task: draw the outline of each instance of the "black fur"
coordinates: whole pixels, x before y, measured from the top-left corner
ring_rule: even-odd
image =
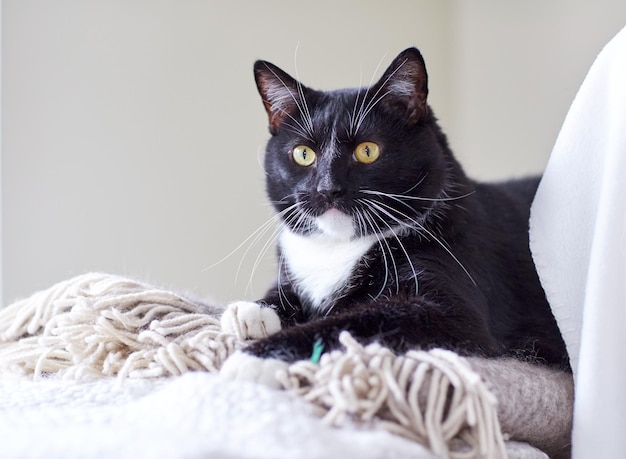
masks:
[[[267,193],[285,225],[300,234],[315,233],[315,227],[305,215],[317,216],[334,207],[358,221],[356,237],[372,233],[374,225],[384,231],[401,225],[403,230],[373,245],[354,270],[350,283],[332,298],[330,307],[319,313],[297,287],[282,256],[279,281],[259,303],[274,308],[282,319],[283,330],[251,345],[245,351],[258,356],[293,360],[310,358],[315,340],[321,339],[326,351],[337,347],[339,331],[347,330],[362,343],[377,341],[400,352],[415,348],[445,347],[467,355],[495,356],[510,355],[569,369],[567,353],[534,268],[529,249],[528,232],[529,209],[538,183],[538,177],[498,184],[478,183],[468,179],[453,155],[427,101],[427,75],[420,51],[412,48],[400,54],[373,88],[321,92],[307,88],[273,65],[262,61],[255,63],[255,78],[269,116],[271,137],[266,150]],[[352,152],[359,143],[372,140],[381,146],[382,156],[371,165],[355,162]],[[290,154],[294,147],[303,144],[318,152],[317,164],[307,167],[297,165]],[[375,225],[363,224],[366,220],[354,215],[378,209]],[[354,119],[367,108],[357,131]],[[371,194],[365,190],[388,193],[394,196]]]

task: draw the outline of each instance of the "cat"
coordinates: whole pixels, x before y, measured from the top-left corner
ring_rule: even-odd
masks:
[[[423,57],[417,48],[408,48],[394,59],[377,83],[369,87],[322,92],[309,88],[270,62],[258,61],[254,64],[255,80],[268,117],[270,135],[265,154],[266,187],[268,196],[280,219],[278,246],[279,269],[277,283],[259,302],[233,302],[221,317],[222,329],[256,341],[229,358],[222,371],[228,378],[253,380],[272,385],[275,372],[293,361],[310,358],[316,343],[325,352],[339,348],[338,335],[345,329],[362,344],[378,342],[400,354],[412,349],[446,348],[464,355],[491,357],[513,356],[570,371],[566,349],[538,278],[529,249],[528,226],[530,208],[540,177],[490,184],[470,180],[454,156],[428,102],[428,78]]]

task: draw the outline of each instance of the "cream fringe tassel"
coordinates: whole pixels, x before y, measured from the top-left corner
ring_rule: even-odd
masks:
[[[177,375],[190,371],[218,372],[226,357],[244,345],[233,336],[221,332],[217,315],[203,312],[207,307],[177,294],[117,276],[91,273],[65,281],[0,310],[0,369],[31,375],[36,379],[47,377],[81,380],[112,376],[120,378],[148,378]],[[477,457],[507,457],[498,419],[496,398],[466,360],[447,350],[411,351],[400,357],[376,343],[363,348],[346,332],[339,338],[345,349],[324,354],[318,365],[308,361],[295,362],[281,380],[284,388],[295,392],[321,409],[327,423],[337,426],[350,422],[372,425],[426,444],[437,456],[454,458]]]

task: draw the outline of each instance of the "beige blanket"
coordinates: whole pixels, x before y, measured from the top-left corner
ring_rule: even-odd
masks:
[[[82,442],[80,436],[56,444],[59,425],[51,421],[39,425],[39,438],[49,438],[47,458],[58,447],[59,457],[68,457],[70,447],[77,457],[106,456],[116,429],[108,423],[112,416],[118,420],[120,432],[133,432],[121,414],[134,408],[133,389],[140,387],[138,400],[166,396],[168,410],[139,420],[140,439],[175,447],[161,432],[163,426],[146,431],[156,417],[177,419],[181,414],[212,418],[214,425],[209,432],[192,425],[181,431],[196,441],[177,444],[180,451],[198,455],[218,452],[224,457],[261,457],[259,451],[245,447],[251,440],[273,442],[270,457],[285,457],[294,436],[300,437],[298,457],[329,457],[347,451],[360,451],[360,457],[386,457],[391,451],[395,457],[545,457],[538,450],[515,442],[525,442],[555,456],[568,454],[573,388],[571,376],[531,364],[510,360],[464,359],[447,350],[413,351],[399,357],[379,345],[361,346],[345,333],[341,338],[344,349],[323,355],[318,365],[310,361],[297,362],[279,376],[284,392],[221,380],[216,374],[229,355],[246,344],[220,330],[218,316],[221,309],[176,293],[117,276],[93,273],[64,281],[0,311],[0,365],[4,395],[26,389],[25,403],[1,403],[0,428],[15,430],[6,448],[12,445],[20,457],[44,457],[23,454],[32,443],[21,443],[19,432],[28,432],[33,408],[72,426],[74,413],[71,400],[51,406],[38,398],[37,393],[49,395],[68,384],[106,402],[96,405],[82,430],[114,432],[98,441]],[[240,407],[235,393],[255,392],[256,401],[269,401],[267,406],[283,407],[283,412],[250,413],[251,401]],[[231,425],[236,414],[239,425],[256,425],[259,416],[271,416],[273,423],[262,433],[242,427],[228,437],[215,426]],[[201,409],[203,404],[230,396],[236,406],[223,411]],[[275,433],[294,425],[295,419],[306,420],[289,439]],[[183,391],[184,385],[196,386],[201,378],[209,378],[202,390]],[[105,425],[99,418],[112,410]],[[160,403],[146,403],[153,411]],[[122,394],[122,402],[110,394]],[[117,455],[127,450],[118,445]],[[172,404],[171,397],[183,398]],[[117,392],[106,389],[115,384]],[[133,402],[128,408],[124,397]],[[334,440],[320,441],[325,435]],[[227,444],[215,438],[228,438]],[[205,440],[198,445],[198,435]]]

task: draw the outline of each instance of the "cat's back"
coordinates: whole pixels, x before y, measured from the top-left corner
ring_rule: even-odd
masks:
[[[539,297],[543,297],[532,259],[529,246],[529,229],[530,209],[541,177],[530,177],[495,183],[476,183],[473,212],[470,212],[465,241],[471,248],[471,259],[481,267],[482,276],[488,285],[494,285],[492,301],[496,302],[511,294],[516,297],[524,298],[527,292],[531,291]],[[524,291],[512,292],[520,287]]]
[[[528,228],[528,220],[530,216],[530,209],[536,193],[541,177],[539,176],[534,176],[523,178],[491,183],[476,183],[476,194],[487,214],[497,221],[505,222],[512,220],[523,226],[525,232]]]

